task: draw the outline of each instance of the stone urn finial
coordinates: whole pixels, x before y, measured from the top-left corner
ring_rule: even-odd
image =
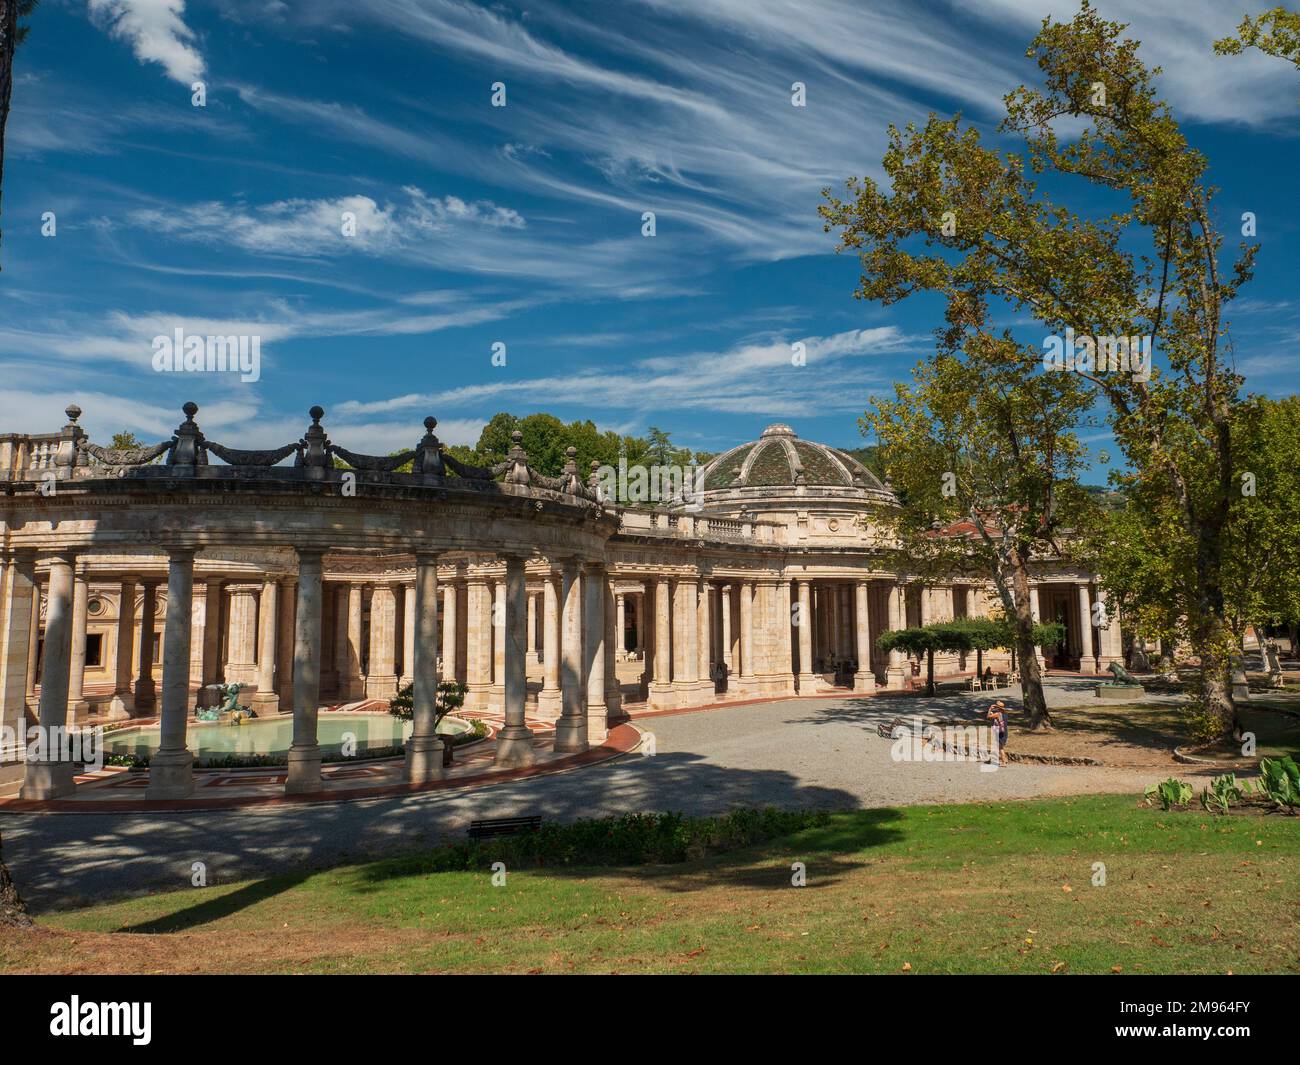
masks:
[[[428,416],[422,421],[426,431],[424,436],[416,446],[416,455],[412,467],[413,473],[421,475],[426,484],[441,484],[445,473],[445,467],[441,453],[441,443],[433,432],[438,423],[436,417]]]
[[[188,401],[181,407],[186,419],[173,434],[173,444],[167,462],[169,466],[183,468],[192,472],[195,467],[207,463],[206,453],[203,446],[205,437],[193,419],[199,408],[193,401]]]
[[[332,465],[330,450],[330,442],[325,431],[320,422],[325,412],[321,406],[313,405],[308,412],[312,420],[301,441],[300,464],[306,471],[308,479],[323,480],[326,472]]]
[[[65,409],[65,416],[69,419],[69,423],[75,425],[82,413],[82,409],[75,404],[69,404]]]

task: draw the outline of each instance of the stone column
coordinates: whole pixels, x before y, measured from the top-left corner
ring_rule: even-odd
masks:
[[[739,583],[740,609],[741,676],[742,684],[752,684],[755,673],[754,652],[755,648],[753,618],[755,586],[753,581],[746,580]]]
[[[340,584],[332,587],[332,593],[335,597],[334,624],[335,628],[334,651],[335,658],[336,694],[340,701],[345,701],[348,697],[350,652],[348,635],[350,622],[349,611],[350,598],[348,585]],[[325,589],[322,594],[330,594],[331,589]]]
[[[809,694],[813,691],[817,676],[813,672],[813,636],[811,588],[809,580],[801,580],[797,582],[798,611],[797,622],[799,657],[798,689],[801,694]]]
[[[888,598],[888,624],[892,632],[906,627],[906,612],[905,589],[902,584],[892,584],[889,589]],[[886,689],[897,690],[906,689],[908,680],[905,657],[902,651],[896,649],[889,651],[886,681]]]
[[[22,551],[14,554],[5,569],[3,586],[4,590],[3,630],[0,634],[0,724],[12,728],[21,742],[25,732],[29,647],[31,639],[35,585],[35,558],[31,551]]]
[[[299,566],[296,605],[294,663],[293,739],[288,755],[288,769],[285,787],[286,794],[315,792],[321,790],[321,755],[317,731],[319,695],[322,597],[322,551],[298,548],[297,553]]]
[[[205,582],[204,608],[204,626],[202,680],[202,685],[217,684],[221,677],[220,646],[223,587],[221,579],[212,577]],[[125,581],[123,587],[123,596],[127,595]],[[134,595],[134,586],[132,586],[132,598]]]
[[[53,555],[50,565],[39,713],[43,749],[38,758],[28,758],[20,797],[26,799],[50,799],[70,795],[75,791],[73,761],[62,758],[66,725],[71,647],[74,552],[68,551]]]
[[[605,685],[605,622],[606,572],[603,563],[591,562],[586,565],[583,577],[583,632],[584,670],[586,697],[586,724],[588,744],[597,747],[607,739],[608,727]]]
[[[386,583],[377,583],[373,588],[370,611],[370,633],[369,666],[365,683],[366,696],[371,699],[387,700],[392,698],[397,689],[396,658],[396,598],[393,586]]]
[[[226,683],[239,683],[250,689],[255,687],[257,682],[256,647],[256,636],[258,609],[257,596],[261,586],[253,583],[237,583],[229,586],[229,609],[225,671]]]
[[[708,581],[702,581],[699,590],[697,606],[697,634],[696,638],[698,655],[697,672],[701,691],[710,702],[716,692],[713,671],[714,660],[712,649],[713,629],[711,603],[713,585]]]
[[[279,697],[275,687],[276,660],[278,651],[277,624],[279,615],[278,598],[279,588],[274,578],[268,578],[263,583],[259,605],[258,636],[258,659],[255,677],[256,691],[251,697],[248,704],[259,716],[279,713]],[[171,609],[169,600],[169,617]]]
[[[362,584],[354,582],[348,585],[347,621],[346,643],[347,647],[346,685],[345,698],[356,701],[365,695],[365,683],[362,671],[362,657],[364,590]],[[344,688],[342,680],[339,687]]]
[[[1098,659],[1098,672],[1105,672],[1111,663],[1123,664],[1123,650],[1121,626],[1118,614],[1110,605],[1104,588],[1099,584],[1097,588],[1098,601],[1102,608],[1103,621]]]
[[[677,695],[678,705],[691,705],[699,688],[698,661],[698,584],[694,578],[683,578],[676,582],[673,623],[673,682]]]
[[[293,705],[293,668],[295,635],[296,578],[288,577],[282,579],[278,597],[280,613],[278,627],[279,639],[276,668],[276,688],[279,700],[278,709],[282,713]],[[322,613],[324,604],[325,590],[322,586]]]
[[[186,732],[189,713],[189,672],[191,645],[192,596],[194,549],[179,548],[169,550],[167,620],[164,632],[162,689],[159,748],[150,760],[146,799],[167,800],[188,797],[193,791],[193,757],[187,746]]]
[[[542,643],[543,685],[538,697],[538,715],[553,720],[558,719],[562,711],[562,703],[560,683],[561,672],[560,607],[553,573],[548,572],[543,578],[542,597]]]
[[[777,614],[777,635],[776,646],[778,658],[777,674],[782,694],[794,694],[796,689],[794,669],[794,654],[792,634],[791,582],[783,577],[776,586]]]
[[[416,551],[416,581],[413,588],[409,588],[411,603],[406,615],[408,630],[406,645],[411,648],[408,668],[412,672],[413,730],[406,746],[405,777],[410,783],[421,783],[444,776],[443,759],[443,742],[436,733],[436,702],[439,679],[437,660],[439,638],[438,623],[437,553],[432,551]]]
[[[526,642],[527,604],[525,567],[523,558],[507,555],[505,580],[500,586],[498,598],[502,608],[502,649],[501,656],[503,675],[505,724],[498,735],[495,764],[508,767],[528,766],[534,762],[533,735],[525,722],[526,680]]]
[[[487,578],[480,573],[471,573],[467,580],[467,682],[469,690],[465,708],[477,710],[487,710],[493,663],[492,601]]]
[[[154,639],[157,607],[156,580],[146,579],[142,581],[140,639],[138,654],[138,671],[135,687],[135,706],[137,710],[153,710],[156,705],[156,693],[153,673],[154,661]]]
[[[653,639],[653,678],[649,692],[649,701],[657,707],[665,707],[671,705],[673,667],[671,643],[672,633],[671,606],[671,584],[667,578],[660,577],[655,580],[654,595],[655,629]]]
[[[457,589],[455,583],[448,581],[443,590],[442,670],[441,674],[443,681],[454,682],[457,678]]]
[[[622,718],[622,689],[617,675],[616,644],[622,646],[622,630],[618,624],[618,609],[613,584],[606,570],[605,578],[602,582],[603,612],[605,629],[604,650],[604,678],[605,684],[604,699],[607,723]]]
[[[1094,645],[1090,591],[1088,583],[1080,583],[1077,590],[1079,606],[1080,632],[1080,673],[1096,673],[1098,669],[1098,661]]]
[[[1036,623],[1041,623],[1039,587],[1035,584],[1030,584],[1030,607],[1032,620]],[[1034,645],[1034,652],[1038,662],[1040,672],[1044,670],[1046,665],[1042,645]]]
[[[84,715],[91,707],[84,694],[84,677],[86,653],[86,638],[89,594],[87,581],[84,573],[74,574],[68,702],[68,721],[75,721],[78,715]]]
[[[492,680],[488,696],[488,709],[503,715],[505,703],[505,666],[507,655],[507,644],[506,621],[508,591],[506,579],[496,579],[493,585],[493,598],[491,614],[492,654]],[[525,623],[521,622],[521,638]],[[526,619],[526,605],[523,612]]]
[[[539,661],[537,641],[537,631],[538,613],[537,609],[538,595],[530,593],[527,597],[527,628],[526,632],[527,646],[527,656],[526,660],[528,665],[537,665]]]
[[[135,581],[133,577],[122,577],[120,583],[115,655],[115,686],[108,713],[109,719],[116,720],[129,718],[134,710],[134,697],[132,685],[133,673],[134,622],[135,604]]]
[[[734,658],[732,648],[732,613],[731,609],[732,591],[732,585],[725,585],[720,588],[719,595],[720,604],[721,642],[722,657],[728,676],[732,673],[734,666]]]
[[[42,593],[40,581],[34,579],[28,647],[28,664],[26,676],[26,688],[25,697],[28,704],[35,710],[36,685],[41,634],[40,614],[42,601]]]
[[[869,586],[866,580],[856,582],[856,653],[858,665],[854,680],[854,690],[862,692],[874,691],[876,687],[875,677],[871,669],[871,639],[869,609]]]
[[[403,588],[403,641],[402,668],[398,683],[399,687],[414,683],[414,667],[417,621],[417,587],[413,584],[405,584]],[[436,645],[431,648],[435,671],[437,660],[438,649]],[[435,615],[437,607],[435,598],[434,603]]]
[[[554,750],[572,752],[586,750],[588,746],[586,715],[583,689],[584,671],[582,629],[582,586],[578,560],[567,559],[563,562],[561,584],[560,687],[561,714],[556,723]]]
[[[644,590],[635,598],[634,613],[636,637],[635,650],[643,656],[646,648],[646,594]]]
[[[624,593],[615,593],[615,631],[616,635],[615,654],[617,660],[622,660],[626,654],[626,609]]]

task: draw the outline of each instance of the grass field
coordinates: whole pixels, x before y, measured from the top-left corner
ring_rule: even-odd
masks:
[[[875,810],[832,815],[827,823],[763,844],[680,864],[609,869],[534,869],[509,872],[505,887],[492,887],[489,871],[416,874],[410,861],[394,860],[152,896],[44,918],[35,931],[0,937],[0,969],[13,972],[689,972],[1196,972],[1298,972],[1300,962],[1300,818],[1165,812],[1142,807],[1133,797],[1096,796],[1067,800]],[[792,862],[806,862],[807,887],[791,886]],[[1106,886],[1092,886],[1096,862],[1106,863]]]

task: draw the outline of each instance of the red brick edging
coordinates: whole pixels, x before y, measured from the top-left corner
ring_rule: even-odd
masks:
[[[640,743],[641,732],[627,723],[612,728],[603,746],[538,765],[488,772],[452,779],[442,779],[420,784],[400,784],[286,795],[246,796],[223,798],[196,798],[177,800],[46,800],[0,799],[0,813],[151,813],[344,802],[367,798],[386,797],[501,783],[563,772],[616,758],[633,751]]]

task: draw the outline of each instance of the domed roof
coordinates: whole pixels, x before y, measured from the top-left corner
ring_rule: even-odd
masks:
[[[765,489],[799,488],[861,489],[885,494],[887,490],[864,465],[844,452],[826,445],[800,439],[789,425],[778,423],[766,428],[758,440],[738,446],[718,456],[704,468],[700,485],[703,492],[731,491],[748,488]]]

